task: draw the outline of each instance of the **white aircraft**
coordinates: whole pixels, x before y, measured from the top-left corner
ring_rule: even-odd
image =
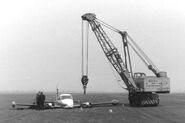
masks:
[[[74,101],[72,95],[70,94],[60,94],[59,96],[58,90],[57,88],[56,99],[55,101],[47,102],[48,101],[44,102],[43,107],[45,109],[54,109],[59,108],[70,109],[78,107],[80,107],[80,104],[74,105]],[[17,103],[14,101],[12,101],[12,107],[14,108],[20,106],[28,106],[28,108],[33,109],[39,109],[39,104],[34,102],[33,104],[29,104]],[[37,98],[36,101],[37,103]]]
[[[49,107],[54,108],[61,108],[70,109],[75,107],[78,105],[74,105],[74,101],[72,95],[70,94],[60,94],[56,100],[56,101],[49,103],[48,104]]]

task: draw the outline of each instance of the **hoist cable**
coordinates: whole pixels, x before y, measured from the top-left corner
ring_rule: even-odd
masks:
[[[132,48],[141,59],[148,67],[148,63],[152,65],[158,72],[159,70],[155,65],[150,59],[143,51],[131,37],[127,34],[127,35],[130,40],[134,45],[134,46],[132,44]],[[95,19],[104,26],[111,30],[115,32],[120,33],[121,31],[108,24],[104,22],[99,19]],[[135,46],[138,50],[139,51],[138,53],[134,47]]]
[[[128,43],[130,46],[135,52],[139,57],[145,64],[147,67],[148,65],[148,64],[145,60],[140,54],[128,40]]]
[[[82,19],[82,77],[84,75],[88,75],[88,46],[89,48],[88,44],[89,30],[89,25],[87,22],[86,25],[87,23],[86,28],[85,32],[86,30],[86,35],[84,35],[84,23]],[[84,49],[84,45],[86,45],[86,49]],[[84,42],[84,37],[86,40],[86,42]],[[83,53],[86,51],[86,54]],[[87,58],[84,58],[85,57]]]
[[[150,59],[143,51],[131,37],[131,35],[130,37],[127,33],[127,35],[130,40],[136,47],[146,60],[154,67],[155,67],[155,68],[158,72],[159,70]]]
[[[88,53],[89,51],[88,46],[89,48],[88,44],[89,40],[88,42],[89,36],[89,23],[87,23],[86,30],[86,74],[88,77]]]
[[[84,26],[83,19],[82,22],[82,77],[84,73],[84,47],[83,49],[84,45],[84,41],[83,39],[84,35],[83,37],[84,29],[83,31]]]
[[[85,29],[84,26],[83,19],[82,22],[82,76],[81,81],[83,85],[84,93],[86,96],[86,89],[88,82],[88,36],[89,26],[87,22],[86,24],[86,30],[83,29]],[[86,33],[86,35],[84,35],[84,30]],[[84,38],[86,41],[87,42],[84,42]]]
[[[121,31],[108,24],[104,22],[99,19],[95,19],[99,21],[99,23],[100,23],[104,26],[118,33]]]

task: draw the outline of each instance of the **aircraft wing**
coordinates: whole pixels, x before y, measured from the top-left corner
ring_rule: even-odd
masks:
[[[35,103],[31,104],[18,103],[17,103],[14,101],[12,101],[12,107],[15,108],[15,106],[28,106],[29,108],[33,108],[37,106]]]
[[[57,109],[61,108],[59,109],[68,108],[70,108],[65,106],[67,105],[63,104],[60,104],[56,102],[45,102],[44,105],[44,109]],[[30,109],[34,109],[38,108],[38,104],[37,106],[36,103],[31,104],[21,103],[17,103],[14,101],[12,101],[12,106],[13,108],[18,107],[28,107]],[[77,107],[77,105],[74,106]]]
[[[88,108],[94,107],[107,106],[114,106],[120,104],[119,100],[113,99],[115,100],[104,102],[96,102],[92,103],[90,102],[86,102],[75,104],[74,103],[73,107],[69,107],[66,105],[55,102],[45,102],[44,107],[44,109],[60,109],[58,108],[62,109],[69,108],[67,109],[74,108],[81,108],[79,107]],[[17,103],[14,101],[12,101],[12,107],[15,108],[17,106],[27,106],[28,108],[35,109],[39,106],[35,104],[37,103],[30,104],[18,103]]]
[[[120,104],[119,101],[119,100],[114,99],[114,100],[107,102],[94,102],[96,103],[86,102],[85,102],[80,105],[84,108],[89,108],[99,106],[106,106],[113,105],[114,106]]]

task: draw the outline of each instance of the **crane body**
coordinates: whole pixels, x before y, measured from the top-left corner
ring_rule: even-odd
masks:
[[[129,92],[128,96],[129,102],[131,106],[157,106],[159,103],[159,97],[157,93],[169,93],[170,91],[170,80],[167,76],[167,74],[168,73],[159,71],[158,69],[153,63],[139,47],[127,33],[114,28],[111,26],[104,23],[98,19],[97,19],[95,14],[89,13],[87,13],[82,16],[82,21],[87,21],[90,25],[105,55],[113,67],[117,72],[127,87],[128,92]],[[130,46],[141,59],[148,68],[150,70],[156,75],[154,76],[146,76],[145,73],[140,72],[132,74],[132,67],[130,54],[129,48]],[[116,32],[121,35],[123,41],[124,55],[124,61],[118,51],[118,50],[114,45],[105,32],[102,27],[102,25],[109,27],[112,30]],[[127,40],[130,39],[130,41]]]

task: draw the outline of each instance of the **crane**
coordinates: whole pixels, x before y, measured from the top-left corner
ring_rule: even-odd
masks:
[[[158,93],[169,93],[170,91],[170,80],[168,76],[167,78],[167,72],[160,71],[149,58],[137,44],[128,34],[126,31],[121,31],[104,22],[97,18],[95,14],[91,13],[87,13],[83,15],[82,16],[82,29],[83,27],[83,22],[87,20],[88,25],[90,25],[104,53],[108,60],[119,75],[121,79],[122,79],[126,86],[128,91],[128,99],[131,106],[157,106],[159,103],[159,97]],[[153,72],[155,76],[146,76],[146,74],[142,72],[133,73],[130,54],[130,49],[131,47],[136,54],[137,54],[147,67],[147,68]],[[107,35],[102,26],[106,27],[117,33],[121,36],[123,44],[124,54],[124,61],[122,58],[118,50],[110,39]],[[86,73],[82,73],[82,79],[81,79],[84,89],[84,93],[86,93],[86,91],[85,91],[88,81],[88,77],[87,70],[86,68]],[[87,34],[86,40],[88,40],[88,36]],[[88,52],[88,49],[86,49],[86,52]],[[84,63],[82,63],[82,66],[84,66]],[[82,41],[83,39],[83,34],[82,35]],[[86,43],[87,45],[88,47],[88,43]],[[87,53],[86,56],[88,56]],[[85,61],[88,62],[88,60]]]

